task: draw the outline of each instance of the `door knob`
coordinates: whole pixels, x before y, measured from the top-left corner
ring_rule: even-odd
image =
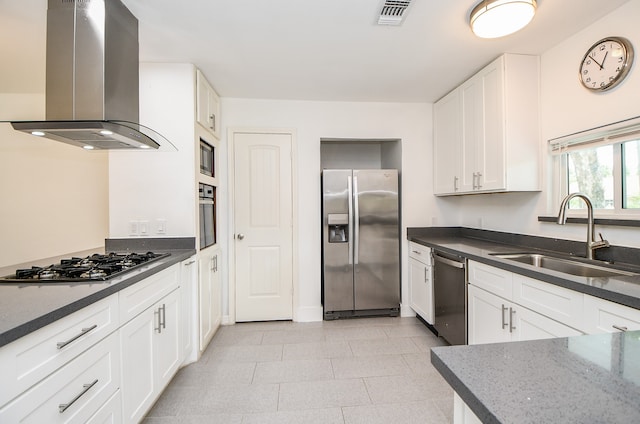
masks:
[[[237,237],[239,240],[243,240],[244,238],[244,234],[240,233],[237,235]]]

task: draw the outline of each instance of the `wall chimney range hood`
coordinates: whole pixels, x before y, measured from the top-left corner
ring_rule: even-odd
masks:
[[[46,54],[46,121],[19,121],[11,122],[13,129],[89,149],[159,149],[161,145],[174,148],[172,144],[158,133],[139,124],[139,84],[138,21],[120,0],[48,0]]]

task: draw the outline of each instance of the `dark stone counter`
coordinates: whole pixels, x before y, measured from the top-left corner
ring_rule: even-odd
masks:
[[[602,334],[544,340],[465,346],[436,347],[431,349],[431,362],[474,413],[485,423],[640,423],[640,331],[622,333]]]

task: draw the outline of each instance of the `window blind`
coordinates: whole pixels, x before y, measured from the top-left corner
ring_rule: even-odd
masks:
[[[577,150],[602,146],[640,139],[640,116],[638,116],[606,125],[583,131],[560,137],[549,140],[549,150],[552,155],[558,155]]]

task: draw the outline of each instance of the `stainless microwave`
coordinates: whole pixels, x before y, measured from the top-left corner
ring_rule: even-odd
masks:
[[[216,196],[216,188],[210,185],[199,183],[199,235],[200,237],[199,248],[203,249],[216,243],[216,204],[215,200]]]
[[[215,148],[201,138],[200,141],[200,173],[213,177],[215,177]]]

